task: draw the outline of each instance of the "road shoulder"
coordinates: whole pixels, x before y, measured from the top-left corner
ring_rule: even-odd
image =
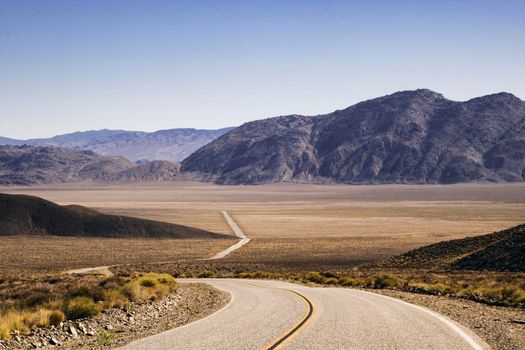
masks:
[[[520,350],[525,342],[525,324],[520,323],[520,321],[525,321],[525,310],[507,307],[490,306],[472,301],[443,296],[424,295],[398,291],[388,290],[368,290],[371,292],[400,299],[409,303],[422,306],[439,313],[449,318],[473,332],[493,348],[504,350]]]

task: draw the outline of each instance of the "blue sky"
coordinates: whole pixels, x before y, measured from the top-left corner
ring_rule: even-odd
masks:
[[[178,127],[213,128],[238,125],[249,120],[295,113],[313,115],[346,107],[362,100],[402,90],[424,87],[443,93],[448,98],[460,100],[506,90],[525,100],[525,1],[466,1],[212,1],[102,1],[0,0],[0,135],[18,138],[43,137],[71,131],[106,128],[150,131]]]

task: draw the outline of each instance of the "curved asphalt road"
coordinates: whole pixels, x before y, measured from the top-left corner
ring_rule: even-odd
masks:
[[[468,330],[432,311],[395,299],[368,292],[343,288],[313,288],[279,281],[210,279],[179,280],[183,282],[205,282],[231,294],[231,302],[221,310],[199,321],[133,342],[122,348],[127,350],[150,349],[264,349],[275,348],[298,349],[476,349],[488,349],[489,347]],[[296,332],[276,347],[270,347],[297,328]]]

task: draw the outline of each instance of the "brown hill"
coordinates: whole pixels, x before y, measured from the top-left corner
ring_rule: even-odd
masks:
[[[138,165],[122,157],[112,157],[102,156],[92,151],[81,151],[51,146],[33,146],[24,145],[20,146],[0,146],[0,184],[28,185],[83,181],[146,181],[171,180],[179,174],[179,165],[168,161],[155,161]]]
[[[119,181],[168,181],[173,180],[180,174],[180,164],[167,161],[161,161],[157,160],[136,166],[132,168],[124,170],[115,174],[104,176],[104,180]]]
[[[293,115],[249,122],[229,132],[196,151],[182,162],[181,170],[221,184],[254,184],[280,181],[362,183],[456,183],[476,181],[504,182],[525,180],[525,102],[506,92],[472,99],[464,102],[452,101],[433,91],[422,89],[414,91],[405,91],[359,103],[348,108],[324,115],[312,117]]]
[[[85,236],[102,237],[134,237],[177,238],[227,238],[227,236],[190,227],[174,224],[122,216],[104,214],[94,210],[80,206],[61,206],[49,201],[34,196],[0,194],[0,236],[23,235]]]
[[[508,271],[525,271],[525,224],[501,231],[485,235],[455,240],[446,241],[419,248],[387,260],[378,265],[382,267],[436,269],[471,270]]]

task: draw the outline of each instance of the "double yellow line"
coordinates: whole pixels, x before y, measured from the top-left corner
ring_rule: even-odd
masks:
[[[281,349],[288,342],[297,334],[298,334],[305,325],[313,316],[315,312],[315,308],[313,303],[307,298],[299,292],[289,289],[284,289],[283,289],[296,294],[306,303],[306,310],[304,315],[302,319],[278,337],[270,342],[261,349],[264,350],[270,350]]]

